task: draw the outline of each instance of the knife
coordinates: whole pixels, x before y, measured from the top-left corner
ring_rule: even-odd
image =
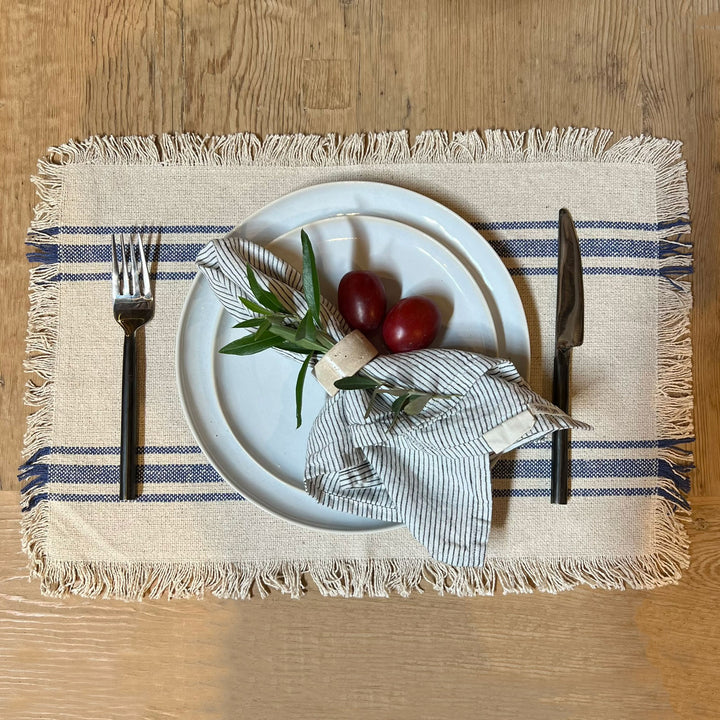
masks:
[[[556,327],[553,381],[553,403],[565,412],[569,410],[569,379],[572,348],[582,344],[584,328],[584,302],[582,268],[578,238],[573,220],[567,209],[561,209],[559,213],[557,297],[556,304]],[[559,430],[554,433],[552,440],[551,483],[551,504],[567,504],[569,465],[568,459],[569,437],[569,430]]]

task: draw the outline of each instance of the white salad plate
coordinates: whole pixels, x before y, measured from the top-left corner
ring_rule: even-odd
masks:
[[[217,350],[243,333],[231,327],[236,321],[226,313],[200,274],[191,287],[180,319],[176,358],[178,385],[184,413],[199,446],[220,475],[247,498],[269,512],[290,521],[317,529],[351,532],[378,531],[395,525],[332,510],[317,503],[305,493],[302,482],[307,438],[312,423],[327,397],[319,384],[308,376],[304,393],[302,428],[295,429],[294,386],[299,365],[294,360],[269,350],[249,358],[220,354]],[[278,205],[307,191],[301,191],[271,204],[233,231],[264,245],[294,266],[301,268],[300,225],[307,231],[314,247],[323,296],[336,303],[336,289],[342,275],[353,269],[373,270],[384,280],[390,305],[401,297],[419,293],[433,298],[439,306],[445,323],[435,345],[468,349],[491,354],[502,354],[496,310],[512,300],[512,295],[506,288],[500,296],[487,297],[490,286],[501,286],[496,267],[482,276],[485,259],[473,260],[470,254],[461,257],[453,243],[486,244],[468,223],[451,225],[451,231],[428,233],[401,221],[359,213],[356,190],[368,193],[374,183],[332,183],[334,193],[341,185],[353,194],[354,202],[343,206],[356,208],[345,214],[326,209],[323,217],[308,219],[314,203],[310,202],[302,215],[294,202],[278,214]],[[500,333],[518,327],[527,339],[527,328],[518,297],[519,316],[500,324]],[[434,207],[425,206],[426,224],[435,208],[450,212],[429,200]],[[496,255],[486,246],[509,282],[513,283]],[[522,337],[512,336],[518,353],[523,346]],[[515,356],[527,366],[528,352]],[[278,222],[279,216],[285,216],[287,228]],[[273,208],[266,221],[257,219]],[[384,185],[393,192],[403,189]]]
[[[493,318],[497,340],[497,355],[511,359],[522,376],[527,378],[530,361],[530,342],[525,312],[515,284],[500,258],[484,238],[468,222],[444,205],[425,196],[402,187],[383,183],[360,181],[343,181],[314,185],[288,194],[265,206],[244,221],[232,232],[259,244],[266,244],[289,231],[314,221],[334,216],[348,216],[356,214],[388,218],[418,229],[450,250],[466,267],[482,291]]]

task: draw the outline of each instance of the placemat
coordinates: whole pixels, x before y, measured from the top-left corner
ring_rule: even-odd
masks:
[[[223,136],[95,137],[50,149],[35,179],[40,199],[29,234],[31,262],[26,401],[31,406],[21,471],[24,546],[45,593],[132,598],[213,594],[223,597],[263,596],[273,589],[298,597],[311,582],[324,594],[348,597],[406,595],[424,587],[458,595],[564,590],[582,584],[597,588],[651,588],[677,581],[689,561],[684,522],[691,455],[684,447],[692,438],[691,346],[689,333],[691,252],[685,167],[679,141],[631,136],[612,143],[610,131],[567,128],[548,131],[423,132],[411,143],[406,132],[338,136]],[[484,567],[458,568],[435,562],[404,528],[364,534],[310,530],[276,518],[246,500],[222,480],[202,454],[184,420],[175,381],[175,338],[182,306],[196,271],[194,259],[206,240],[223,235],[260,207],[292,190],[334,180],[371,180],[404,186],[446,204],[475,226],[503,259],[520,292],[530,328],[532,356],[529,384],[546,398],[551,396],[557,251],[557,212],[567,206],[576,221],[584,264],[586,305],[585,342],[573,355],[572,414],[595,428],[572,439],[572,493],[567,506],[549,504],[550,443],[538,442],[502,458],[493,469],[493,520]],[[145,331],[140,366],[146,378],[140,433],[141,498],[134,502],[118,501],[118,479],[122,332],[112,318],[110,294],[110,233],[133,230],[159,233],[160,244],[152,250],[157,314]]]

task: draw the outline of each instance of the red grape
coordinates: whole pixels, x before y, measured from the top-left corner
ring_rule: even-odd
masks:
[[[385,343],[392,353],[396,353],[422,349],[428,347],[436,337],[441,324],[440,312],[434,302],[423,296],[412,296],[400,300],[388,313],[383,324],[382,332]]]
[[[373,331],[379,327],[383,320],[386,308],[386,295],[383,285],[378,276],[373,273],[364,271],[352,271],[343,276],[338,286],[338,309],[351,328],[366,332]]]

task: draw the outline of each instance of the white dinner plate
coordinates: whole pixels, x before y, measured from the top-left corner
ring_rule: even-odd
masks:
[[[324,218],[357,214],[389,218],[420,230],[449,249],[466,267],[482,291],[494,322],[497,344],[497,356],[510,358],[522,376],[527,378],[530,361],[530,340],[525,313],[514,282],[499,257],[483,237],[466,221],[447,207],[425,196],[398,186],[375,182],[343,181],[316,185],[288,194],[265,206],[242,223],[232,232],[260,244],[266,244],[294,228]]]
[[[311,424],[327,397],[315,379],[308,378],[304,395],[302,428],[295,429],[294,386],[299,364],[295,361],[270,350],[248,358],[221,354],[217,350],[241,334],[231,327],[236,321],[225,312],[202,275],[197,276],[185,302],[177,338],[177,373],[180,397],[188,423],[198,443],[216,470],[248,499],[279,517],[310,527],[338,531],[372,531],[394,526],[390,523],[367,519],[325,508],[306,494],[302,482],[307,438]],[[302,224],[314,246],[322,292],[330,301],[336,301],[336,288],[343,274],[353,269],[373,270],[384,280],[390,304],[405,295],[420,294],[434,298],[441,310],[444,325],[435,344],[495,354],[498,348],[493,315],[472,271],[449,248],[413,227],[386,218],[357,215],[330,218]],[[298,228],[280,234],[266,243],[269,249],[299,269],[302,263]]]

